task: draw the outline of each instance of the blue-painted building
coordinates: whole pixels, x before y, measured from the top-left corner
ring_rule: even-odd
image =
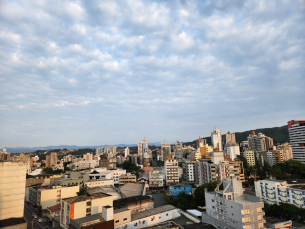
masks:
[[[185,192],[187,194],[191,194],[192,189],[191,186],[192,185],[173,185],[175,186],[170,186],[169,189],[170,193],[175,196],[176,195],[177,195],[182,192]]]

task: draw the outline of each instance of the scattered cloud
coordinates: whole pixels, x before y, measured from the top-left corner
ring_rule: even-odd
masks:
[[[0,14],[1,27],[0,36],[0,146],[40,146],[66,144],[87,145],[135,143],[145,137],[151,142],[167,140],[171,142],[192,140],[199,136],[208,136],[215,125],[224,131],[240,131],[263,127],[281,126],[291,119],[304,119],[305,93],[304,61],[305,39],[305,10],[303,1],[274,0],[270,1],[226,1],[222,0],[208,1],[143,1],[127,0],[97,2],[93,1],[53,1],[51,5],[46,1],[13,1],[1,1]]]

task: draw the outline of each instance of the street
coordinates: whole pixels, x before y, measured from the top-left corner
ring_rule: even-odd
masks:
[[[33,229],[35,228],[40,229],[46,228],[50,227],[46,220],[45,219],[41,217],[37,217],[35,220],[32,216],[32,213],[36,213],[36,212],[35,208],[31,205],[28,205],[26,202],[24,205],[24,217],[27,222],[27,227],[28,229],[32,229],[32,222],[34,219],[33,225]],[[44,219],[42,223],[38,223],[37,220],[40,218]],[[36,221],[36,226],[34,225],[35,223]]]

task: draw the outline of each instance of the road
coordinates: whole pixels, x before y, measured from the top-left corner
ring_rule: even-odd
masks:
[[[42,223],[38,223],[37,220],[43,217],[37,217],[39,218],[35,219],[32,217],[32,213],[36,213],[36,211],[32,205],[29,205],[25,203],[24,206],[24,217],[27,222],[27,227],[28,229],[32,229],[32,222],[34,219],[33,228],[34,229],[41,229],[50,227],[46,220],[44,218]],[[36,226],[34,225],[35,223],[36,221]]]

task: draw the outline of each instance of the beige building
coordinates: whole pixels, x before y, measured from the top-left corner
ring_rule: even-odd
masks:
[[[199,183],[199,181],[198,166],[199,166],[197,161],[191,161],[183,160],[182,165],[183,172],[183,176],[184,180],[188,183]]]
[[[122,185],[126,183],[134,183],[138,180],[137,179],[136,175],[128,173],[129,174],[121,175],[119,177],[119,185]]]
[[[179,183],[178,164],[178,163],[176,159],[166,159],[164,169],[165,169],[166,179],[166,184],[169,185],[175,184]]]
[[[77,196],[77,192],[79,192],[79,186],[77,185],[75,186],[64,187],[60,186],[47,186],[29,187],[29,194],[30,202],[34,205],[41,206],[43,210],[47,209],[47,207],[50,207],[60,203],[61,199]],[[36,204],[35,201],[35,195],[36,197]]]
[[[252,150],[246,150],[242,153],[245,158],[246,158],[248,166],[251,167],[255,166],[256,162],[255,161],[255,152]]]
[[[253,130],[252,134],[250,134],[248,138],[248,142],[249,148],[255,151],[266,151],[273,148],[273,139],[264,135],[265,134],[259,133],[258,132],[257,136]]]
[[[228,133],[226,135],[226,143],[236,143],[235,136],[234,132],[233,134],[229,132],[231,131],[228,131]]]
[[[62,207],[60,217],[60,226],[63,228],[69,228],[70,221],[72,218],[72,220],[81,218],[103,212],[103,206],[113,206],[113,197],[110,195],[102,193],[95,193],[97,194],[87,195],[78,196],[74,197],[65,199],[62,200],[61,205]]]
[[[163,175],[162,171],[158,170],[154,170],[149,173],[149,187],[163,187]]]
[[[86,182],[85,181],[85,185],[89,188],[96,187],[111,186],[114,186],[114,180],[112,179],[100,179],[98,180],[90,180]]]
[[[11,218],[22,218],[24,210],[24,202],[26,182],[26,170],[27,166],[25,162],[13,161],[0,161],[0,220],[3,220]]]
[[[92,161],[93,159],[93,155],[89,153],[83,155],[83,159],[86,161]]]
[[[131,220],[131,210],[130,210],[126,208],[119,208],[121,209],[116,209],[113,211],[114,221],[114,227],[117,227],[123,224],[129,223]]]
[[[126,147],[124,151],[125,159],[128,155],[129,157],[130,151],[129,147]]]

